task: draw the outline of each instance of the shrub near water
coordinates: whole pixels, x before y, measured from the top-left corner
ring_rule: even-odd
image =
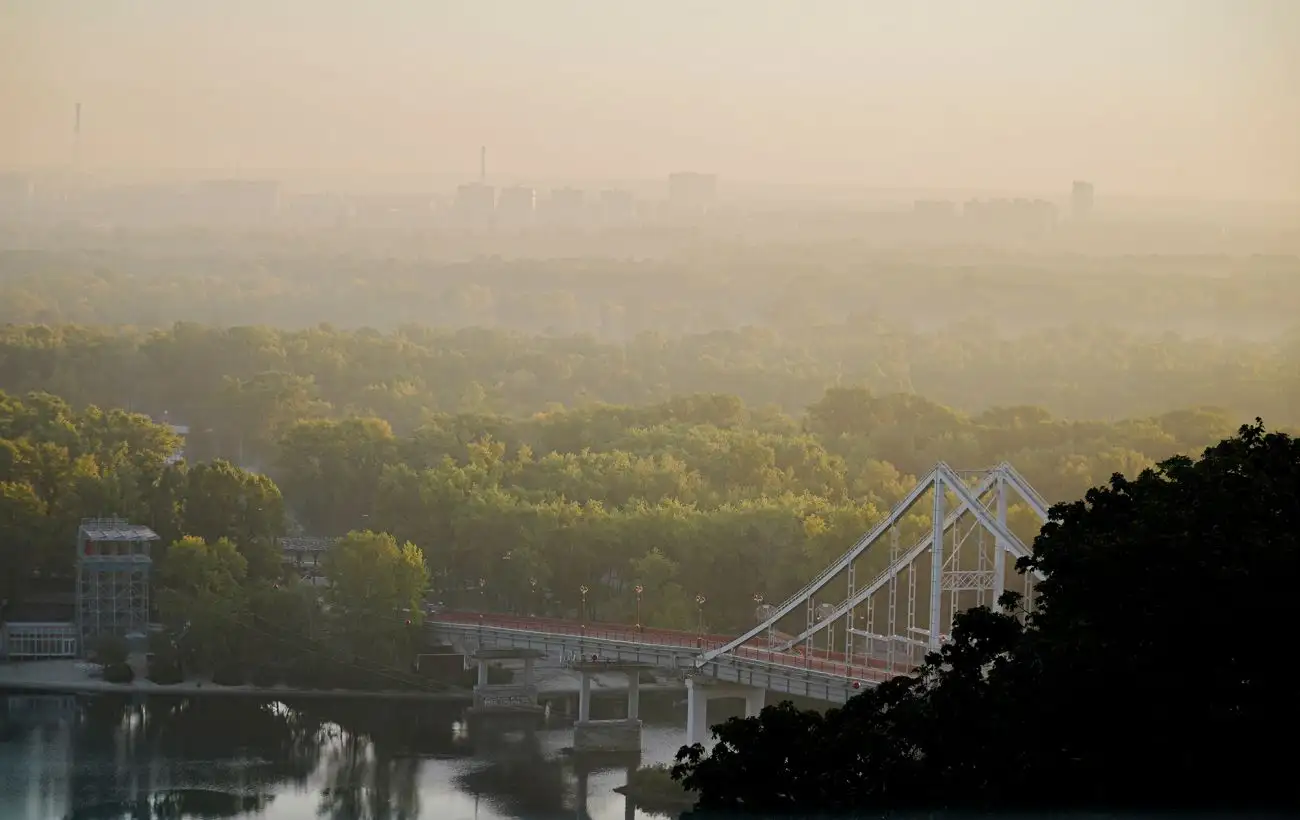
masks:
[[[96,661],[106,667],[127,663],[129,653],[127,644],[123,638],[109,635],[98,638],[94,643],[93,651]]]
[[[639,807],[649,810],[670,813],[694,806],[696,799],[696,793],[685,789],[681,784],[672,778],[670,767],[666,763],[638,768],[630,774],[627,785],[616,790],[626,795]]]
[[[173,685],[183,682],[183,677],[180,665],[170,658],[160,658],[156,657],[150,662],[147,672],[147,678],[155,684],[164,685]]]
[[[250,676],[250,682],[254,685],[260,687],[268,688],[276,686],[282,683],[284,678],[284,674],[282,669],[270,666],[259,666],[253,670]]]
[[[133,682],[135,676],[132,668],[127,663],[113,663],[105,666],[103,673],[103,680],[109,683],[126,684]]]
[[[150,652],[146,676],[153,683],[163,685],[171,685],[181,683],[184,677],[180,654],[175,645],[168,639],[160,635],[153,635],[150,640]]]
[[[228,663],[221,666],[214,670],[212,677],[212,682],[217,685],[226,686],[237,686],[244,685],[246,681],[246,677],[245,670],[236,664]]]

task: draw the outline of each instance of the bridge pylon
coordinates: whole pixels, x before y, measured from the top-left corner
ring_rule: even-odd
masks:
[[[758,625],[730,642],[699,655],[698,667],[731,655],[762,658],[764,651],[784,657],[798,656],[843,664],[851,677],[860,672],[867,683],[910,671],[946,640],[957,612],[976,606],[994,606],[1007,588],[1023,592],[1026,606],[1032,606],[1034,573],[1022,576],[1014,571],[1015,560],[1030,553],[1022,535],[1029,539],[1048,518],[1048,504],[1008,462],[989,469],[958,471],[941,462],[929,471],[889,514],[811,581],[780,604],[761,607]]]

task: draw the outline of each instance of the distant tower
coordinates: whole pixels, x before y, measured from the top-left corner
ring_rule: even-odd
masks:
[[[1084,181],[1075,181],[1073,185],[1071,203],[1072,216],[1077,221],[1082,221],[1088,219],[1093,209],[1094,199],[1094,187],[1092,183]]]
[[[478,182],[465,184],[458,187],[453,207],[455,213],[462,226],[474,230],[487,230],[491,228],[494,219],[496,205],[494,188],[486,184],[486,146],[480,148],[480,178]]]

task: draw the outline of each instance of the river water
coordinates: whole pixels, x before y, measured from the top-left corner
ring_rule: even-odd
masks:
[[[241,697],[41,696],[0,693],[0,820],[152,820],[192,818],[232,818],[364,820],[593,818],[598,819],[663,817],[634,809],[614,788],[623,785],[636,759],[576,758],[565,751],[572,742],[572,728],[555,719],[532,734],[467,725],[460,705],[386,701],[333,701],[265,702]],[[669,762],[684,740],[685,716],[680,694],[643,699],[643,763]],[[603,716],[599,700],[592,706],[595,719]]]

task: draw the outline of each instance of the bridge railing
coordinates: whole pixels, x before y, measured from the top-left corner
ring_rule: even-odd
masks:
[[[726,643],[730,638],[725,636],[597,622],[583,624],[576,622],[550,618],[460,611],[439,613],[429,618],[432,623],[454,623],[472,626],[476,625],[540,633],[584,637],[601,640],[616,640],[640,644],[691,649],[703,651]]]
[[[582,624],[557,619],[470,612],[444,612],[431,617],[430,622],[463,626],[590,639],[594,641],[617,641],[636,645],[683,649],[697,655],[728,643],[730,637],[605,623]],[[813,649],[809,651],[778,651],[776,642],[769,644],[764,636],[736,648],[731,655],[743,661],[778,667],[788,671],[804,670],[854,679],[876,681],[911,672],[914,667],[906,664],[889,664],[887,660],[856,654],[851,661],[841,652]]]

